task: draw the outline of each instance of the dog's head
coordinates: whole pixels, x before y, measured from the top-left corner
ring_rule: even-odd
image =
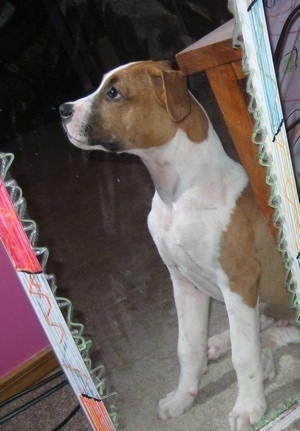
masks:
[[[186,78],[180,72],[172,70],[167,62],[158,62],[146,61],[133,63],[115,69],[105,75],[99,88],[91,95],[73,102],[66,103],[60,106],[60,112],[64,128],[70,141],[75,145],[83,149],[99,149],[120,152],[138,148],[147,148],[165,144],[175,135],[178,128],[190,114],[191,108],[191,99],[188,92]]]

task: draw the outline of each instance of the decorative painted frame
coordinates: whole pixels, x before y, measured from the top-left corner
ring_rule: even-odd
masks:
[[[44,247],[37,247],[37,227],[34,221],[26,219],[26,203],[21,189],[16,182],[7,175],[14,157],[11,153],[0,153],[0,238],[4,245],[29,300],[33,307],[66,376],[93,430],[98,431],[115,431],[120,429],[119,418],[114,403],[116,393],[110,393],[103,374],[104,370],[103,364],[93,368],[89,353],[91,342],[84,339],[83,332],[84,328],[82,324],[72,322],[72,304],[68,299],[55,296],[56,287],[54,275],[46,275],[46,266],[49,254],[48,249]],[[108,398],[109,414],[103,401]]]

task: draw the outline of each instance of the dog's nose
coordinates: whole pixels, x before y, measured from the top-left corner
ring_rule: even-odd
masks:
[[[62,120],[66,120],[71,119],[71,118],[73,114],[73,104],[69,102],[67,103],[65,103],[59,106],[59,110]]]

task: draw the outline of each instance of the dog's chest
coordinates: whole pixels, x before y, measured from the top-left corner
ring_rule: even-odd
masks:
[[[218,204],[213,194],[204,200],[198,198],[202,191],[196,190],[187,193],[170,207],[164,204],[156,193],[153,199],[152,208],[148,218],[148,226],[154,241],[163,260],[169,266],[175,266],[196,286],[217,299],[222,300],[222,295],[219,287],[219,280],[223,274],[218,259],[222,235],[230,219],[232,207],[219,199]]]

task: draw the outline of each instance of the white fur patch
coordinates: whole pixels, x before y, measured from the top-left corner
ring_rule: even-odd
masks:
[[[152,202],[152,209],[148,219],[148,226],[162,258],[168,266],[175,266],[197,287],[218,300],[223,300],[221,281],[224,277],[223,271],[218,262],[221,237],[228,225],[237,200],[249,181],[243,169],[239,164],[228,158],[221,146],[220,141],[211,127],[207,140],[199,144],[191,143],[180,129],[174,139],[164,146],[155,148],[150,151],[133,151],[142,158],[153,178],[160,178],[161,187],[158,186]],[[171,204],[163,200],[162,195],[166,196],[168,191]]]

